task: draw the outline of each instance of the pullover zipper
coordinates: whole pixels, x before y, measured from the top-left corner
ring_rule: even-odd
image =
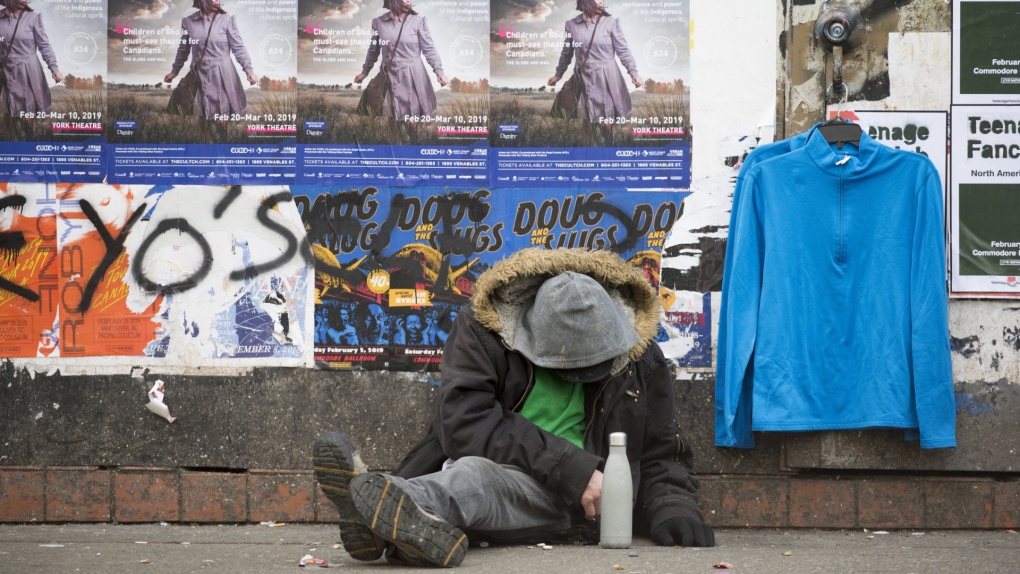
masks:
[[[837,265],[844,265],[847,259],[846,236],[846,185],[845,174],[847,167],[846,162],[842,166],[839,181],[839,202],[838,225],[838,240],[836,258]]]

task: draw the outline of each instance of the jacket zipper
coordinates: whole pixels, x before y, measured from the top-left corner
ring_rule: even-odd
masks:
[[[527,398],[534,384],[535,380],[533,367],[530,361],[526,361],[527,365],[529,382],[524,393],[512,410],[514,412],[519,412]]]
[[[844,265],[847,259],[846,236],[846,209],[845,204],[846,188],[845,173],[848,165],[845,163],[842,165],[839,182],[839,210],[838,233],[838,242],[836,258],[837,265]]]
[[[596,411],[599,399],[600,399],[604,391],[612,380],[617,377],[621,376],[623,372],[608,379],[600,388],[592,404],[592,413],[582,439],[582,444],[587,444],[587,440],[589,432],[591,429],[596,417],[597,413]],[[629,366],[624,372],[628,372],[633,367]],[[613,405],[607,405],[603,408],[612,408]]]

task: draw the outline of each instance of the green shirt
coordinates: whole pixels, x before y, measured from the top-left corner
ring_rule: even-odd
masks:
[[[535,384],[519,413],[542,429],[567,440],[583,449],[583,437],[585,429],[584,410],[584,385],[570,383],[563,380],[553,371],[534,365]]]

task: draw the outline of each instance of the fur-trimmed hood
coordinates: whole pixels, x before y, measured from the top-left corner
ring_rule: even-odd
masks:
[[[615,254],[607,251],[591,251],[580,249],[563,249],[529,248],[518,252],[495,265],[479,277],[471,301],[475,316],[481,325],[499,334],[509,348],[514,349],[514,330],[524,303],[533,300],[540,285],[548,278],[569,271],[587,275],[600,283],[632,322],[639,339],[638,343],[614,365],[614,373],[622,362],[638,360],[648,348],[658,331],[661,301],[641,270],[629,264]]]

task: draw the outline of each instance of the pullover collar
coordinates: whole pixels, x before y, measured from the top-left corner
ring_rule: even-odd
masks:
[[[813,128],[805,145],[804,150],[819,169],[826,173],[837,175],[841,173],[862,172],[875,165],[887,148],[868,136],[867,132],[862,132],[859,147],[852,144],[844,144],[841,150],[828,143],[820,133],[818,124]]]

